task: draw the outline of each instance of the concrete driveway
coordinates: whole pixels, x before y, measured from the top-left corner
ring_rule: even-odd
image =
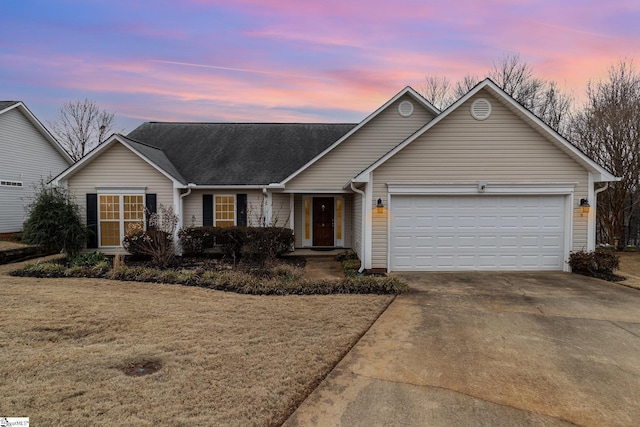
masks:
[[[399,296],[323,382],[286,422],[285,426],[450,426],[577,425],[592,426],[637,425],[640,421],[640,291],[594,279],[566,273],[425,273],[397,274],[410,282],[413,292]]]

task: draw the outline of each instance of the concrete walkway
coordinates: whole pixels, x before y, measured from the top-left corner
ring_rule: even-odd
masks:
[[[285,426],[494,426],[636,425],[640,419],[640,291],[594,279],[566,273],[472,273],[402,274],[411,284],[413,291],[398,297],[357,344],[288,420]]]

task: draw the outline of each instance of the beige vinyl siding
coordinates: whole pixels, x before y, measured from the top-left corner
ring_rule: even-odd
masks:
[[[273,193],[271,197],[272,197],[272,212],[271,225],[279,227],[284,227],[291,228],[290,213],[291,209],[290,202],[290,195],[281,193]]]
[[[86,221],[86,194],[97,192],[96,187],[146,187],[145,194],[157,194],[157,208],[161,205],[174,207],[172,181],[121,144],[116,142],[104,152],[72,176],[68,181],[69,190],[76,198],[78,203],[81,207],[83,217]]]
[[[26,207],[33,199],[36,185],[44,180],[45,182],[59,174],[70,165],[67,161],[51,144],[17,107],[0,115],[0,180],[18,181],[23,183],[23,187],[10,187],[0,186],[0,233],[16,232],[22,230],[23,224],[27,214]]]
[[[363,261],[362,246],[362,200],[363,196],[359,194],[354,194],[352,197],[352,207],[351,214],[352,232],[351,234],[352,238],[351,247],[358,255],[361,261]]]
[[[255,225],[260,215],[260,208],[263,197],[261,191],[257,190],[238,190],[200,189],[193,189],[191,194],[183,199],[183,207],[185,219],[185,227],[192,226],[200,227],[203,223],[203,219],[202,215],[203,211],[202,198],[203,194],[224,195],[247,194],[247,219],[249,225]]]
[[[294,199],[294,226],[295,248],[301,248],[303,245],[302,238],[304,231],[304,217],[303,210],[302,195],[298,194],[295,194]]]
[[[287,190],[321,190],[330,191],[341,190],[346,183],[358,173],[366,168],[433,118],[433,114],[415,101],[412,97],[405,95],[391,105],[350,137],[298,175],[286,185]],[[398,104],[406,99],[414,104],[414,112],[409,118],[404,118],[398,114]]]
[[[352,241],[353,227],[352,217],[353,215],[353,200],[354,198],[352,194],[345,194],[344,197],[344,222],[343,226],[344,240],[344,248],[351,248],[353,240]]]
[[[588,187],[588,173],[581,166],[542,135],[533,129],[496,99],[482,91],[375,170],[372,175],[373,185],[373,195],[369,205],[374,212],[377,198],[382,197],[387,202],[387,183],[471,183],[479,181],[507,183],[576,183],[573,208],[573,250],[585,249],[587,244],[587,216],[582,216],[577,204],[579,199],[587,197]],[[372,268],[387,268],[387,215],[374,213],[372,242]],[[470,116],[469,108],[472,102],[479,97],[485,97],[491,101],[493,109],[491,117],[484,121],[477,121]]]

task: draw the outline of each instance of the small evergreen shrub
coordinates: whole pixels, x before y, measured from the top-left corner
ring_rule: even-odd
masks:
[[[42,182],[39,187],[34,200],[28,207],[29,213],[28,217],[24,224],[22,238],[25,243],[43,246],[53,252],[63,252],[69,256],[75,256],[84,248],[87,235],[87,229],[82,220],[79,207],[66,188],[49,186]]]
[[[614,253],[610,251],[591,251],[593,252],[578,251],[570,254],[569,263],[574,273],[609,280],[615,276],[614,272],[619,266],[619,257]]]

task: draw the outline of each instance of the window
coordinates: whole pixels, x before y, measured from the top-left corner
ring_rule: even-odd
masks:
[[[0,180],[0,186],[12,187],[17,188],[23,187],[23,182],[19,181],[5,180]]]
[[[236,225],[236,216],[235,195],[216,195],[214,205],[215,217],[215,221],[214,225],[217,227],[230,227]]]
[[[126,235],[129,235],[138,230],[144,230],[144,214],[145,210],[144,201],[144,195],[122,194],[101,194],[99,197],[99,218],[100,246],[120,246],[122,241]]]

